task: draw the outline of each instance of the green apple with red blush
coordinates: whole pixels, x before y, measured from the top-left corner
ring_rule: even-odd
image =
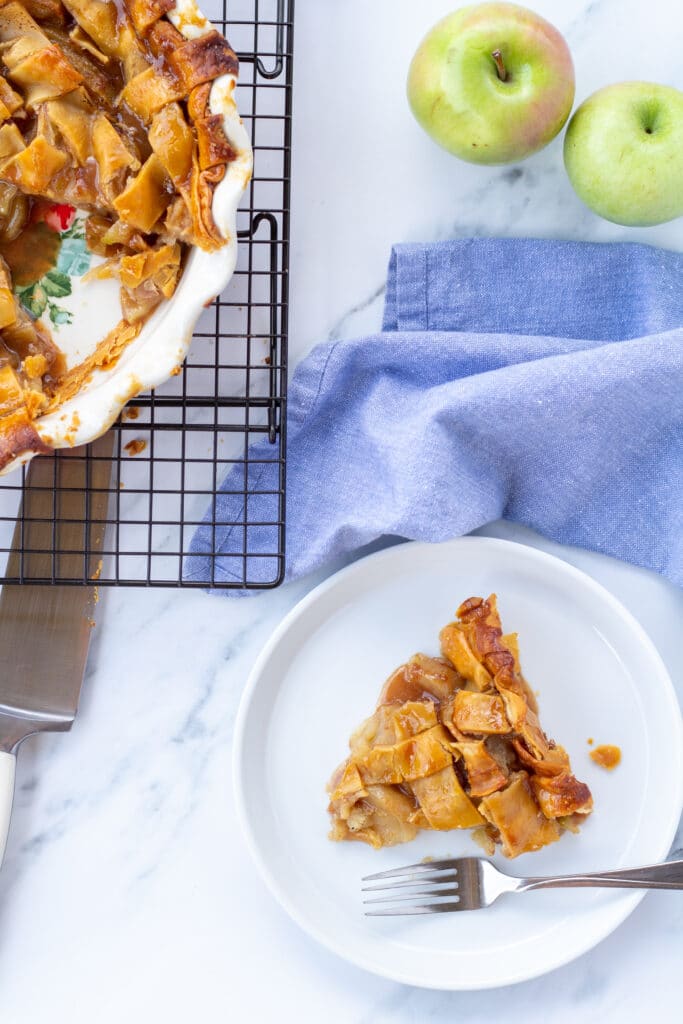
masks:
[[[461,159],[480,164],[501,164],[520,161],[546,146],[562,129],[571,111],[575,90],[574,68],[568,46],[557,29],[534,12],[513,3],[493,2],[459,9],[436,24],[420,44],[410,66],[407,88],[409,103],[418,122],[438,144]]]

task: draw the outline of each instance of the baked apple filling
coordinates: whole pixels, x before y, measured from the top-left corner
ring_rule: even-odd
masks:
[[[375,712],[350,738],[350,756],[334,773],[329,785],[332,840],[361,840],[376,848],[409,841],[421,830],[475,829],[474,838],[490,854],[499,843],[508,858],[536,850],[558,840],[564,830],[574,831],[593,808],[589,787],[574,777],[566,750],[548,738],[540,726],[536,699],[521,671],[516,634],[503,635],[495,594],[486,599],[471,597],[458,608],[457,619],[440,631],[441,658],[417,654],[392,674],[383,687]]]
[[[44,448],[31,426],[33,420],[70,394],[90,371],[115,359],[157,306],[175,291],[188,245],[213,252],[226,242],[211,216],[214,190],[237,155],[224,131],[224,116],[212,113],[209,100],[213,81],[221,75],[237,73],[237,57],[223,37],[210,27],[188,40],[169,19],[176,4],[169,0],[0,0],[0,467],[26,446],[39,450]],[[63,275],[55,272],[61,217],[65,226],[78,210],[87,250],[101,257],[88,276],[114,278],[119,282],[122,319],[86,364],[67,371],[49,326],[40,318],[41,301],[22,303],[19,284],[40,280],[46,295],[59,294]],[[51,304],[53,324],[59,324],[57,305]]]

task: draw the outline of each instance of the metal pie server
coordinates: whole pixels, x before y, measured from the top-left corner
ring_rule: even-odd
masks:
[[[7,584],[0,593],[0,865],[4,856],[12,806],[17,748],[26,737],[40,731],[69,731],[75,718],[89,648],[96,596],[94,586],[50,584]],[[114,434],[110,433],[91,446],[63,453],[59,459],[35,458],[29,469],[6,571],[7,577],[38,580],[88,579],[97,574],[97,557],[102,548],[108,500]]]

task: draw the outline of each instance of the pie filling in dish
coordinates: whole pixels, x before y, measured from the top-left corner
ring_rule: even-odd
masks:
[[[237,154],[226,134],[224,115],[211,112],[210,91],[217,78],[237,75],[238,59],[226,40],[199,14],[189,27],[182,20],[186,5],[167,0],[0,0],[0,469],[24,449],[47,450],[32,423],[77,392],[89,372],[111,363],[138,333],[155,308],[174,293],[190,246],[213,252],[227,243],[211,216],[214,191]],[[66,294],[64,276],[55,269],[61,231],[71,223],[77,210],[86,249],[99,258],[88,275],[118,281],[122,317],[83,364],[68,369],[50,327],[36,312],[48,308],[53,325],[59,325],[60,309],[53,297]],[[34,304],[21,303],[21,286],[40,280]]]
[[[498,843],[508,858],[535,851],[559,839],[564,830],[574,831],[593,808],[590,788],[574,777],[566,750],[547,737],[540,726],[536,699],[521,671],[516,634],[503,635],[495,594],[486,599],[471,597],[458,608],[456,619],[440,632],[441,658],[416,654],[389,677],[382,690],[376,710],[350,738],[350,756],[334,773],[328,786],[333,840],[362,840],[376,849],[412,840],[420,830],[474,829],[473,838],[491,855]]]

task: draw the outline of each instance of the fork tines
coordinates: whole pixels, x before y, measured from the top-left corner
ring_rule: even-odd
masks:
[[[404,875],[418,874],[428,872],[440,872],[444,870],[452,870],[455,874],[463,859],[452,859],[446,859],[425,861],[369,875],[362,878],[362,882],[393,878],[397,878]]]
[[[366,876],[361,881],[380,881],[384,884],[365,886],[361,889],[363,893],[391,890],[396,894],[362,900],[365,906],[384,903],[403,904],[399,906],[365,911],[366,916],[390,916],[450,912],[460,909],[459,901],[458,862],[453,859],[423,862]],[[432,904],[415,904],[410,901],[428,898],[440,901]],[[445,897],[451,898],[447,903]]]

